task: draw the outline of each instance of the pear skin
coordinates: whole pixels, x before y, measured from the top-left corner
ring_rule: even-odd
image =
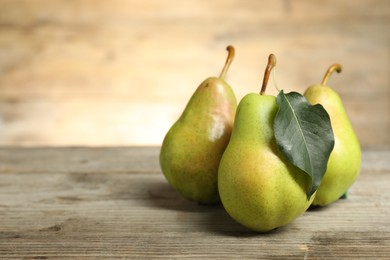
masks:
[[[175,122],[166,135],[163,142],[160,153],[160,163],[162,171],[168,181],[172,187],[187,199],[198,202],[202,204],[215,204],[220,201],[217,183],[217,176],[219,163],[223,153],[230,139],[237,103],[234,92],[224,79],[224,75],[226,72],[225,67],[220,77],[211,77],[202,82],[190,99],[180,118]]]
[[[310,205],[314,196],[308,201],[306,193],[312,181],[308,175],[288,162],[278,150],[273,129],[273,123],[277,110],[276,97],[256,94],[248,94],[243,98],[238,106],[231,139],[222,157],[218,174],[218,185],[222,203],[229,215],[243,225],[255,231],[265,232],[287,224],[305,212]]]
[[[327,165],[327,169],[321,184],[318,189],[312,205],[325,206],[339,199],[350,188],[357,178],[359,174],[361,165],[361,148],[357,137],[347,115],[340,96],[331,88],[323,84],[309,87],[304,94],[306,98],[312,105],[321,104],[329,114],[334,134],[335,144]]]

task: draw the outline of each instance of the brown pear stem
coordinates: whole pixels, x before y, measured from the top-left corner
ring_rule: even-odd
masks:
[[[272,70],[276,65],[276,57],[274,54],[270,54],[268,58],[268,63],[264,73],[263,81],[261,91],[260,90],[260,95],[262,95],[265,93],[268,82],[270,75],[270,74]]]
[[[228,55],[224,66],[220,75],[219,78],[224,79],[225,79],[227,72],[233,60],[235,54],[235,50],[233,46],[229,45],[226,49],[228,51]]]
[[[339,73],[342,71],[342,66],[339,64],[334,64],[330,66],[327,71],[321,83],[321,85],[326,85],[329,78],[331,74],[335,71]]]

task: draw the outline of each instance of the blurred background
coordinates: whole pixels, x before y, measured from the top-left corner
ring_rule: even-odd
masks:
[[[268,55],[273,52],[278,58],[276,77],[278,87],[288,92],[293,90],[302,92],[310,85],[320,82],[329,65],[340,62],[345,70],[340,74],[335,73],[328,82],[340,95],[363,147],[390,146],[390,0],[324,0],[320,1],[300,0],[293,1],[223,0],[141,0],[0,0],[0,145],[23,146],[105,146],[160,145],[169,128],[179,116],[196,87],[207,77],[219,74],[226,59],[226,45],[233,44],[237,52],[227,77],[239,100],[248,92],[259,92]],[[272,81],[268,87],[267,94],[277,94]]]

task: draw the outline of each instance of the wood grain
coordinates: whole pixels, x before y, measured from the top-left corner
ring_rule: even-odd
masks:
[[[328,83],[340,93],[363,147],[390,146],[390,85],[389,44],[390,2],[386,0],[355,0],[291,1],[287,0],[211,1],[180,1],[176,0],[156,1],[85,0],[81,1],[45,0],[0,0],[0,145],[159,145],[168,129],[178,117],[197,86],[205,78],[219,73],[226,56],[225,47],[229,44],[236,46],[236,56],[227,78],[239,100],[248,92],[258,92],[268,54],[272,52],[278,57],[277,74],[278,86],[287,90],[302,91],[308,86],[319,82],[328,66],[337,62],[344,65],[344,73],[334,76]],[[271,85],[266,92],[276,95],[276,91]]]
[[[210,207],[198,205],[181,198],[167,183],[160,171],[158,161],[159,147],[87,148],[18,148],[9,147],[0,149],[0,259],[19,258],[35,259],[74,258],[110,258],[143,259],[147,258],[250,259],[387,259],[390,254],[390,193],[388,188],[390,184],[390,149],[378,149],[364,150],[361,176],[350,190],[348,199],[339,201],[327,207],[312,209],[285,227],[266,234],[258,234],[246,229],[232,220],[221,206]]]

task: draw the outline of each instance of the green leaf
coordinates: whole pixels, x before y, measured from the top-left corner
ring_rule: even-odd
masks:
[[[305,97],[298,93],[292,92],[286,94],[281,90],[276,99],[277,104],[279,109],[274,120],[274,132],[277,144],[279,149],[282,153],[291,163],[305,172],[310,176],[312,181],[311,186],[306,192],[308,200],[317,189],[321,182],[326,171],[328,159],[334,146],[334,137],[329,116],[321,104],[312,105],[307,101]]]
[[[348,197],[348,191],[347,191],[339,198],[342,199],[347,199]]]

